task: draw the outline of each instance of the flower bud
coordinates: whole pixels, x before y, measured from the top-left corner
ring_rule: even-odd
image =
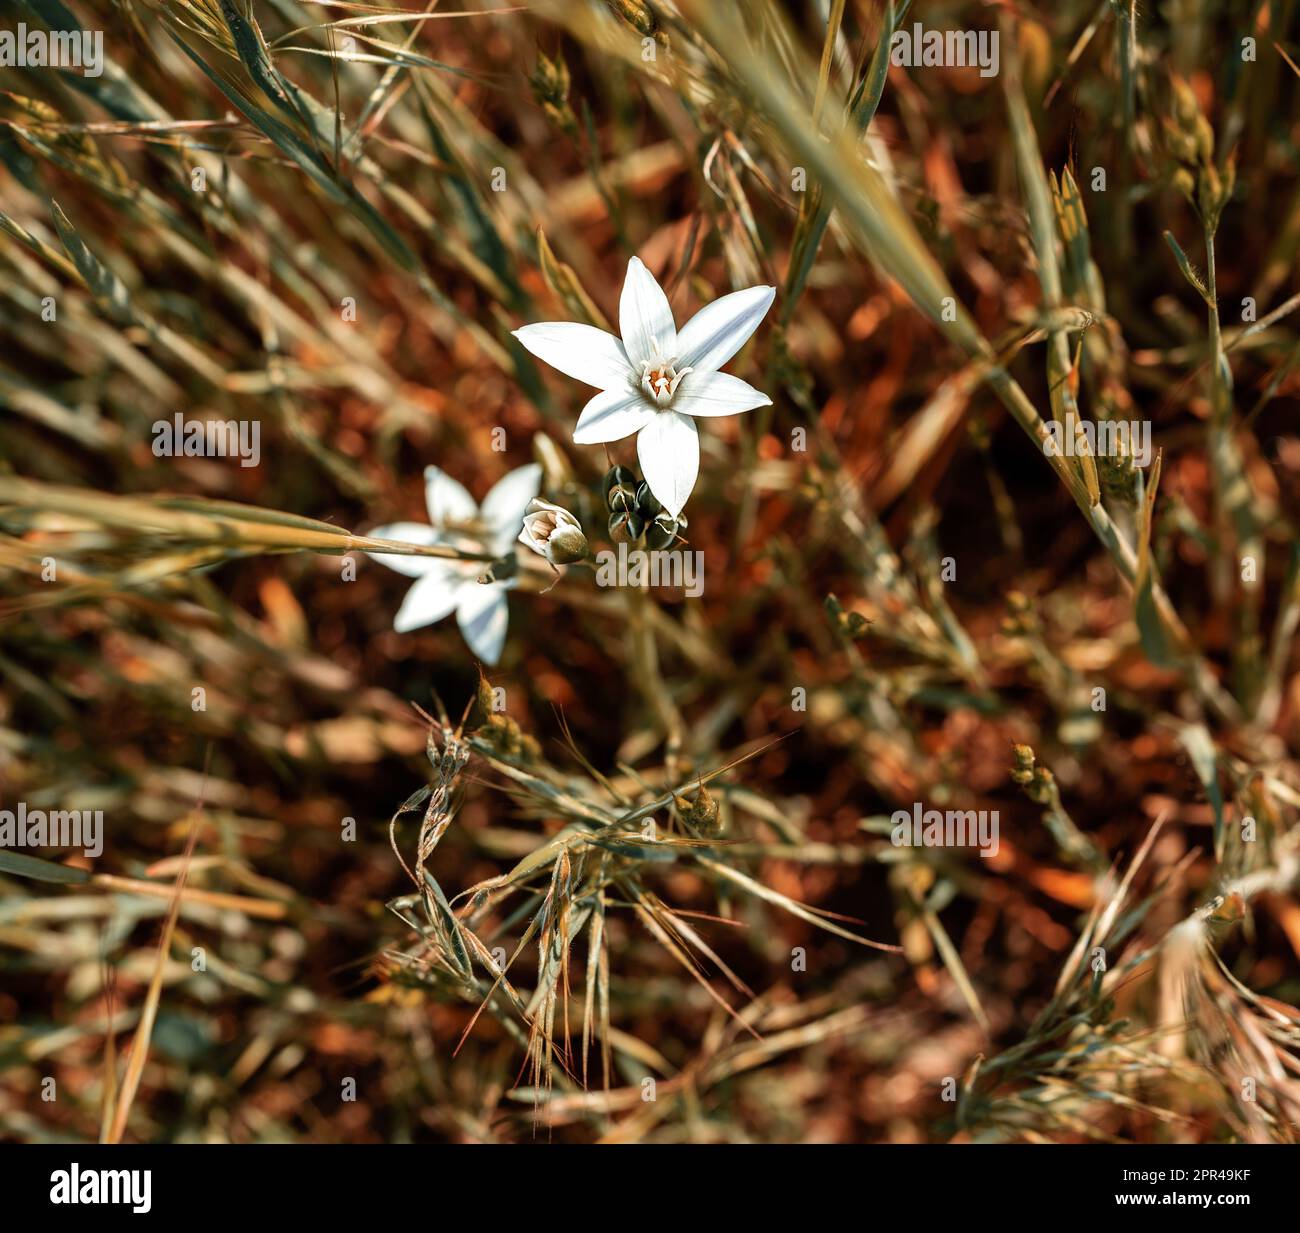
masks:
[[[526,507],[523,525],[519,540],[547,559],[553,565],[566,565],[585,559],[589,554],[589,548],[580,523],[571,513],[557,505],[535,498]]]
[[[651,550],[659,550],[668,549],[676,540],[678,532],[678,522],[663,516],[649,524],[646,530],[646,547]]]
[[[645,528],[645,521],[638,513],[627,511],[618,511],[611,514],[608,525],[609,538],[616,543],[633,543],[640,538]]]
[[[637,487],[635,501],[637,509],[648,519],[654,519],[662,512],[663,506],[654,496],[646,482],[642,481]]]
[[[607,507],[614,512],[630,510],[635,506],[637,483],[635,475],[630,469],[622,465],[615,465],[606,474],[603,481],[602,490]]]

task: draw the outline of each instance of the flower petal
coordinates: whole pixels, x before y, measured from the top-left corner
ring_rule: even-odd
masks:
[[[728,361],[752,335],[774,300],[775,288],[768,286],[758,286],[722,296],[704,307],[685,324],[678,337],[678,369],[685,366],[704,371],[715,371]]]
[[[460,591],[457,619],[463,635],[471,650],[482,660],[492,666],[498,662],[504,645],[508,623],[507,593],[505,588],[492,584],[469,583]]]
[[[438,562],[445,568],[424,574],[410,587],[394,619],[395,632],[405,633],[439,621],[456,609],[461,591],[466,584],[464,575],[446,568],[446,562]]]
[[[672,404],[674,410],[691,416],[727,416],[770,404],[772,399],[737,377],[725,373],[710,371],[693,371],[684,377]]]
[[[693,488],[699,471],[699,449],[698,434],[693,420],[673,410],[657,412],[641,431],[637,438],[638,455],[645,479],[652,493],[674,519],[679,515]]]
[[[562,322],[529,325],[513,332],[514,336],[532,354],[566,375],[601,389],[625,388],[640,376],[630,365],[622,342],[612,334],[585,324]]]
[[[574,443],[582,445],[610,442],[622,439],[640,430],[656,412],[641,392],[608,390],[597,395],[585,405],[573,434]]]
[[[526,522],[519,535],[518,541],[526,546],[539,555],[546,556],[548,536],[540,537]]]
[[[670,361],[677,353],[677,332],[667,297],[653,275],[637,257],[632,257],[629,263],[620,301],[620,328],[626,353],[633,366],[638,369],[643,361],[652,361],[660,357]]]
[[[426,504],[431,523],[437,529],[449,522],[465,523],[474,521],[478,515],[478,506],[466,489],[457,481],[435,466],[430,465],[425,468]]]
[[[375,528],[368,533],[370,537],[428,546],[440,542],[435,529],[425,523],[400,522]],[[367,556],[405,576],[418,577],[437,569],[446,563],[445,559],[422,556],[411,556],[388,553],[368,552]]]
[[[489,550],[498,554],[504,554],[510,550],[522,526],[526,508],[539,490],[542,477],[542,467],[536,463],[525,465],[510,472],[497,482],[484,499],[481,509],[481,518],[488,526]]]

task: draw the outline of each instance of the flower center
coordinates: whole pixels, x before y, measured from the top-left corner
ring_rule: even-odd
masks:
[[[642,361],[642,386],[644,391],[657,406],[664,407],[670,404],[682,379],[693,370],[690,366],[685,367],[678,371],[675,366],[675,360],[666,360],[656,356],[657,359]]]

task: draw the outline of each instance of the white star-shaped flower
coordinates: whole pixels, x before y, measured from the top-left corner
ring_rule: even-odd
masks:
[[[738,378],[718,371],[752,335],[773,301],[776,289],[764,285],[725,295],[703,308],[678,332],[665,293],[641,260],[632,257],[621,293],[619,320],[622,338],[581,323],[553,322],[528,325],[513,333],[527,350],[562,373],[602,390],[585,405],[572,436],[577,445],[618,441],[636,432],[639,461],[649,489],[674,519],[679,515],[695,484],[699,467],[699,442],[693,417],[727,416],[770,404],[770,398]]]
[[[511,553],[522,526],[526,507],[539,491],[543,469],[531,463],[507,474],[491,489],[480,507],[462,485],[434,466],[425,467],[426,503],[431,524],[401,522],[376,528],[370,533],[373,537],[423,545],[445,545],[502,556]],[[482,584],[477,581],[488,563],[369,552],[375,560],[400,573],[416,578],[394,619],[394,629],[401,634],[437,622],[454,611],[465,640],[476,655],[491,666],[498,662],[504,645],[508,622],[506,592],[516,584],[514,578]]]

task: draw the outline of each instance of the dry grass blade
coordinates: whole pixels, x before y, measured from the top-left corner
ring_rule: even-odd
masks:
[[[182,903],[182,897],[189,868],[202,827],[203,805],[201,795],[199,804],[195,807],[181,867],[178,871],[161,933],[153,971],[146,993],[139,1021],[127,1054],[124,1074],[113,1104],[113,1113],[101,1142],[121,1143],[148,1057],[150,1042],[160,1005],[166,969]]]

